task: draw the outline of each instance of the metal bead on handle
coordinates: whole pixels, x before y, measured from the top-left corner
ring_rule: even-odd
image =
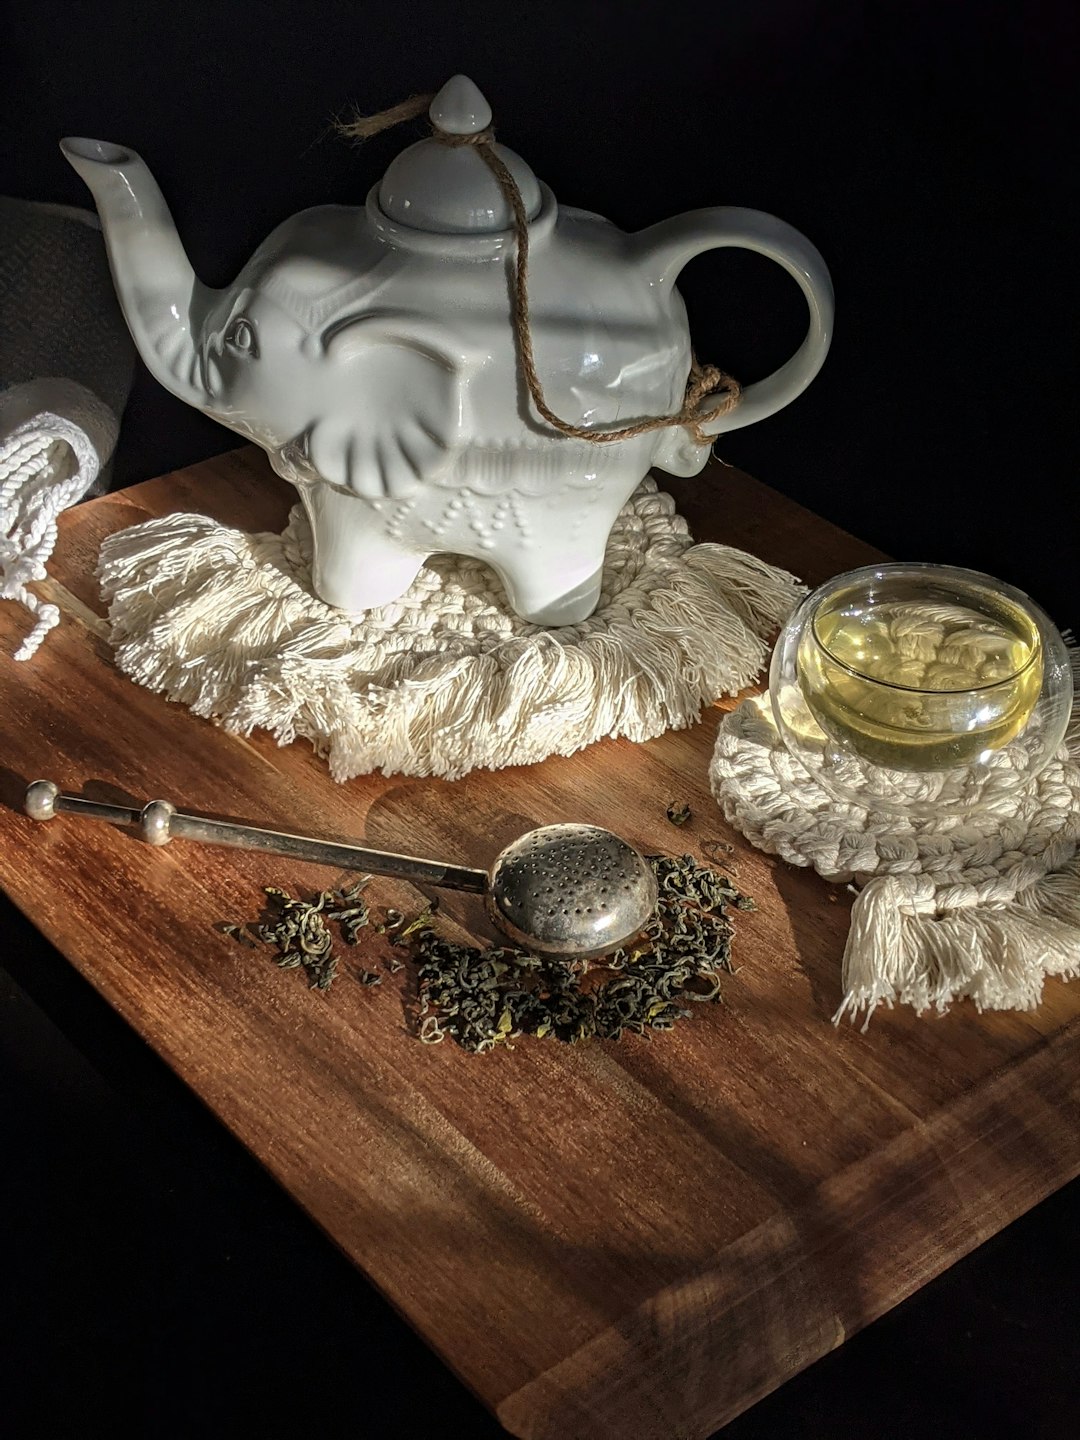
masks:
[[[139,825],[142,837],[147,843],[156,846],[163,846],[171,840],[171,826],[173,817],[176,813],[176,808],[171,802],[164,800],[156,800],[147,804],[141,812]]]
[[[60,795],[60,787],[53,782],[45,780],[39,780],[32,783],[28,788],[25,799],[24,806],[26,813],[32,818],[39,821],[45,821],[53,819],[56,813],[56,802]]]

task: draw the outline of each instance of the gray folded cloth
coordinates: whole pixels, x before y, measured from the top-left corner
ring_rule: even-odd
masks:
[[[16,654],[17,660],[30,658],[60,614],[28,589],[28,584],[45,578],[45,567],[55,543],[57,517],[63,509],[104,488],[134,370],[135,352],[116,300],[97,216],[85,210],[0,197],[0,596],[21,602],[35,618],[34,627]]]

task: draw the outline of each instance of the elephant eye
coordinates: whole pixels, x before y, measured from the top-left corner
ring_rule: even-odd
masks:
[[[235,320],[229,328],[225,336],[225,343],[234,350],[240,353],[253,356],[257,355],[257,349],[254,328],[249,320],[242,317]]]

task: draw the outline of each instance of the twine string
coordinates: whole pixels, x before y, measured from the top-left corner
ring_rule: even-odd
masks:
[[[546,399],[535,361],[528,289],[529,259],[529,223],[521,193],[514,177],[496,150],[492,126],[475,133],[455,134],[432,124],[433,138],[450,147],[474,147],[494,177],[513,214],[516,247],[513,295],[513,324],[519,364],[534,405],[540,416],[561,434],[593,444],[617,443],[662,429],[684,426],[698,445],[711,446],[714,437],[705,432],[704,425],[731,411],[740,402],[741,388],[734,378],[712,365],[700,365],[694,353],[681,408],[668,415],[646,418],[619,428],[600,430],[566,421],[552,410]],[[430,107],[434,95],[417,95],[372,116],[359,117],[337,127],[348,138],[362,141],[423,114]],[[708,395],[720,395],[720,399],[704,413],[699,408]]]

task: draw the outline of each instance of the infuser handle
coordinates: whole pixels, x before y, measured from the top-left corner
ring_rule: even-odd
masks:
[[[137,825],[146,842],[159,846],[179,837],[197,842],[259,851],[337,867],[482,894],[488,892],[488,872],[358,846],[207,818],[182,812],[166,800],[155,800],[140,809],[92,801],[64,793],[52,781],[38,780],[28,787],[24,809],[33,819],[46,821],[60,811],[123,825]]]

